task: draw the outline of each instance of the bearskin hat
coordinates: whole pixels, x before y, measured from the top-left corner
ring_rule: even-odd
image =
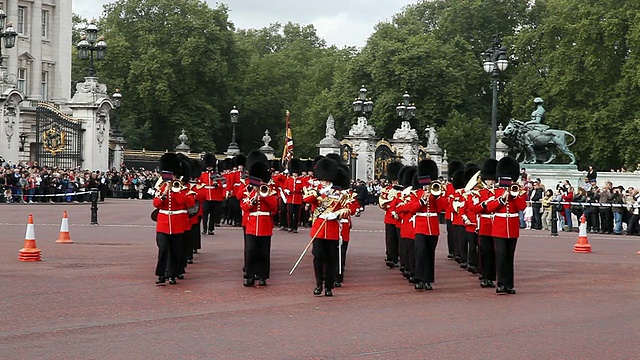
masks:
[[[202,173],[202,163],[200,160],[196,159],[191,159],[191,179],[194,180],[198,179],[201,175]]]
[[[253,163],[257,162],[261,162],[268,163],[268,161],[267,157],[261,150],[257,149],[255,149],[248,153],[246,157],[246,167],[249,168],[251,167]]]
[[[438,176],[438,169],[437,165],[434,161],[429,159],[425,159],[420,161],[418,165],[417,174],[419,185],[423,186],[428,185],[433,181],[437,180]]]
[[[250,184],[256,186],[262,183],[267,183],[271,180],[271,175],[269,170],[269,166],[267,162],[259,161],[252,163],[248,170],[249,176],[249,180]]]
[[[320,160],[324,158],[324,156],[323,155],[320,155],[316,156],[313,160],[313,165],[314,167],[316,163]]]
[[[325,157],[330,159],[333,160],[339,164],[343,162],[343,161],[339,154],[333,153],[329,153],[331,154],[327,154]]]
[[[297,159],[294,158],[289,161],[288,168],[290,174],[294,173],[299,174],[300,174],[303,169],[302,168],[302,162],[298,159]]]
[[[281,163],[280,160],[271,160],[270,162],[270,166],[273,171],[277,171],[279,172],[283,171],[283,168]]]
[[[245,167],[246,165],[246,156],[242,154],[239,154],[234,157],[233,158],[233,166],[236,167],[241,166]]]
[[[351,179],[349,167],[345,164],[340,164],[335,174],[335,178],[333,180],[333,187],[343,189],[349,189]]]
[[[314,162],[313,160],[305,160],[303,163],[303,171],[310,172],[314,171],[313,170]]]
[[[192,178],[192,162],[190,158],[189,157],[182,153],[178,153],[178,158],[180,159],[181,165],[181,170],[180,175],[181,179],[183,182],[187,182],[191,180]]]
[[[511,157],[507,156],[499,160],[496,167],[496,174],[498,179],[503,178],[510,178],[513,182],[517,181],[520,175],[519,170],[519,165],[518,161]]]
[[[468,164],[465,169],[464,172],[464,178],[465,186],[474,176],[480,169],[477,165],[473,164]]]
[[[464,180],[464,176],[465,174],[464,169],[457,169],[453,174],[451,178],[452,185],[453,185],[455,189],[462,189],[465,187],[466,183]]]
[[[452,180],[453,179],[453,175],[457,170],[462,169],[464,168],[464,164],[462,161],[456,160],[452,160],[452,161],[448,163],[448,169],[447,173],[448,177]]]
[[[494,159],[489,158],[484,161],[481,167],[481,179],[484,180],[497,180],[497,176],[496,169],[498,161]]]
[[[334,181],[334,175],[337,171],[338,165],[335,161],[328,158],[323,158],[317,162],[314,168],[314,172],[315,176],[318,180],[330,181]]]
[[[205,168],[208,167],[216,168],[217,160],[214,154],[210,153],[206,153],[203,157],[203,163]]]
[[[160,161],[160,170],[174,173],[177,177],[181,175],[181,161],[176,153],[166,153],[161,156]]]
[[[404,187],[413,186],[413,177],[414,179],[416,172],[417,174],[417,167],[415,166],[406,166],[402,168],[406,169],[402,172],[402,177],[398,178],[400,184]]]
[[[392,181],[399,180],[399,178],[398,173],[403,166],[402,162],[398,161],[393,161],[389,163],[388,162],[386,169],[386,178],[388,181]]]

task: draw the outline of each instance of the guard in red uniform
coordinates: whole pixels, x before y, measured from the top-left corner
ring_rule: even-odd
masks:
[[[315,205],[314,218],[310,233],[313,241],[314,271],[316,282],[316,287],[313,291],[314,295],[321,295],[324,283],[325,296],[333,296],[332,290],[335,284],[335,276],[338,263],[338,247],[340,236],[340,220],[355,214],[350,206],[353,199],[337,190],[332,189],[332,185],[338,171],[338,165],[335,161],[328,158],[323,158],[317,162],[314,172],[321,183],[318,191],[310,191],[305,194],[304,202]]]
[[[352,226],[351,213],[357,213],[359,210],[359,205],[357,201],[355,201],[355,194],[350,187],[351,176],[350,175],[350,169],[344,164],[339,164],[339,167],[336,178],[333,184],[333,189],[340,191],[350,200],[346,203],[350,206],[350,211],[349,215],[340,219],[340,239],[342,243],[340,247],[341,255],[339,269],[336,269],[336,278],[335,287],[341,287],[344,281],[345,267],[348,246],[350,239],[350,230]]]
[[[496,191],[494,199],[483,203],[486,210],[494,214],[492,233],[495,245],[497,277],[498,286],[496,290],[497,294],[515,294],[514,283],[514,257],[519,231],[519,211],[523,211],[526,206],[526,192],[516,186],[519,175],[519,163],[511,157],[505,157],[498,161],[496,173],[497,173],[499,187]]]
[[[181,159],[174,153],[165,153],[160,160],[160,166],[163,182],[158,184],[153,201],[153,205],[157,210],[156,241],[158,248],[158,259],[155,273],[157,277],[156,285],[165,285],[167,275],[170,284],[176,284],[176,278],[179,273],[181,246],[184,240],[183,235],[190,227],[187,209],[195,205],[194,197],[187,194],[189,190],[179,180],[183,173]]]
[[[476,176],[480,169],[474,164],[468,164],[464,172],[464,181],[466,185],[464,194],[465,200],[460,212],[465,228],[465,234],[467,253],[467,271],[473,274],[478,274],[478,261],[479,263],[477,248],[478,244],[477,237],[477,215],[473,205],[479,203],[479,196],[478,189],[474,189],[477,181]]]
[[[231,221],[232,225],[237,227],[241,226],[241,213],[239,201],[237,199],[237,194],[243,192],[239,189],[242,185],[241,180],[244,176],[244,168],[246,165],[246,156],[240,154],[233,157],[233,163],[237,170],[233,171],[230,180],[231,182],[229,191],[231,191],[229,199],[229,214]]]
[[[245,191],[245,195],[241,202],[241,208],[246,215],[245,232],[245,263],[246,275],[244,281],[244,286],[253,286],[257,278],[259,285],[266,286],[270,275],[270,260],[271,238],[273,231],[273,216],[277,210],[277,200],[275,192],[267,185],[270,180],[269,166],[267,162],[258,161],[251,164],[249,170],[248,186]]]
[[[303,189],[305,186],[304,179],[300,177],[302,162],[298,159],[291,159],[289,163],[289,176],[286,183],[284,191],[287,196],[288,227],[289,232],[298,233],[299,218],[301,211]]]
[[[403,165],[398,161],[387,163],[386,178],[391,184],[382,189],[379,198],[379,207],[385,211],[384,221],[385,227],[385,255],[386,253],[385,263],[389,268],[393,268],[399,266],[399,241],[398,234],[396,229],[397,215],[395,211],[395,206],[402,188],[398,183],[398,174]]]
[[[191,163],[191,175],[189,185],[190,192],[194,195],[196,204],[194,208],[189,210],[190,222],[192,226],[190,233],[190,238],[191,242],[189,247],[186,251],[188,265],[193,263],[193,254],[197,253],[201,248],[201,236],[199,231],[204,212],[203,208],[207,198],[207,189],[205,189],[203,184],[199,184],[197,180],[201,178],[202,172],[202,163],[196,159],[190,159]]]
[[[221,212],[222,203],[224,199],[224,194],[223,187],[227,180],[216,171],[217,160],[214,155],[210,153],[206,153],[203,158],[205,170],[198,179],[197,183],[203,186],[203,191],[205,195],[205,199],[202,204],[203,217],[202,222],[203,229],[202,234],[214,235],[215,226],[220,224]]]
[[[399,175],[400,185],[404,187],[399,198],[396,203],[395,210],[399,218],[401,224],[400,229],[400,250],[401,268],[403,271],[403,276],[411,283],[415,283],[415,243],[414,214],[407,205],[411,199],[412,195],[415,191],[413,188],[413,180],[417,172],[417,166],[405,166],[401,172],[401,177]]]
[[[447,207],[447,198],[441,194],[435,194],[431,192],[432,179],[437,179],[438,175],[438,169],[437,165],[433,160],[427,159],[419,162],[416,179],[414,186],[417,190],[407,205],[409,210],[414,214],[415,244],[415,283],[414,288],[417,290],[433,290],[432,284],[435,280],[435,251],[437,244],[439,233],[439,227],[438,214]]]
[[[483,184],[482,189],[479,190],[479,202],[474,205],[474,211],[478,216],[479,253],[480,261],[480,268],[482,276],[480,285],[484,288],[491,288],[495,287],[496,273],[495,256],[494,243],[492,233],[493,213],[486,210],[486,203],[495,199],[495,189],[497,160],[493,159],[487,159],[482,163],[480,176]],[[485,204],[484,208],[481,204]]]
[[[448,253],[447,258],[451,259],[455,258],[455,254],[460,253],[456,250],[457,244],[455,236],[455,231],[453,225],[453,200],[455,193],[455,189],[452,183],[453,174],[460,169],[464,168],[464,164],[458,160],[452,160],[448,165],[448,181],[446,187],[446,192],[445,194],[448,200],[447,208],[445,210],[445,214],[447,234]],[[458,259],[456,259],[459,263]]]
[[[461,208],[463,207],[465,202],[464,189],[465,185],[464,176],[464,169],[460,169],[452,174],[452,183],[454,190],[452,197],[450,199],[452,209],[451,214],[455,245],[455,261],[460,264],[460,268],[467,269],[467,241],[464,221],[460,213]]]

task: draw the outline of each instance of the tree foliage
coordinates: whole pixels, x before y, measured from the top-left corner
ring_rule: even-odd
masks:
[[[228,113],[235,104],[241,114],[237,140],[244,151],[260,146],[265,129],[269,129],[277,153],[283,146],[285,110],[290,110],[297,157],[312,157],[318,152],[315,146],[324,135],[324,122],[330,113],[335,117],[338,137],[344,136],[355,119],[350,104],[363,83],[376,104],[370,120],[379,136],[389,138],[400,123],[394,108],[407,90],[418,110],[412,124],[421,135],[425,126],[437,126],[441,145],[452,158],[478,162],[489,155],[491,104],[491,79],[482,69],[482,52],[491,44],[492,35],[500,32],[509,51],[509,68],[501,74],[498,122],[505,124],[512,118],[527,120],[533,108],[532,98],[544,97],[548,125],[573,132],[578,141],[572,148],[583,168],[592,163],[600,169],[640,163],[638,132],[640,124],[640,55],[640,3],[616,0],[449,0],[419,1],[378,25],[363,49],[328,47],[312,25],[276,24],[260,29],[235,29],[223,4],[211,9],[203,0],[119,0],[106,6],[100,24],[109,44],[108,60],[99,64],[99,76],[112,88],[121,87],[126,100],[119,117],[130,148],[172,148],[181,129],[186,128],[194,150],[223,151],[229,143],[231,132]]]

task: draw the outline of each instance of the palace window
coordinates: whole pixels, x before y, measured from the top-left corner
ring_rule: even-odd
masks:
[[[49,15],[49,10],[42,10],[42,15],[41,32],[42,38],[48,38]]]
[[[18,34],[22,35],[26,35],[27,25],[27,8],[23,6],[19,6],[18,9],[17,30]]]
[[[46,70],[42,72],[41,83],[41,91],[42,99],[45,101],[49,100],[48,99],[48,78],[49,74]]]
[[[27,69],[25,68],[19,68],[18,70],[17,83],[17,89],[24,93],[26,93],[27,77]]]

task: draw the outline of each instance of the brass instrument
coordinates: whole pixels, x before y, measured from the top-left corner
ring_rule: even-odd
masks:
[[[442,193],[442,184],[436,180],[429,185],[424,187],[427,188],[432,195],[436,196],[440,196]]]
[[[386,191],[383,190],[382,194],[379,198],[379,207],[384,210],[386,210],[386,206],[390,204],[393,200],[395,198],[396,198],[399,191],[392,187],[390,190]]]
[[[516,197],[520,195],[522,190],[521,186],[518,184],[515,183],[509,186],[509,193],[512,197]]]
[[[478,170],[471,178],[467,183],[464,189],[465,193],[477,192],[478,191],[486,187],[484,183],[483,184],[480,174],[482,173]]]
[[[261,184],[258,190],[258,193],[260,197],[264,197],[269,196],[270,192],[271,192],[269,186],[265,184]]]

